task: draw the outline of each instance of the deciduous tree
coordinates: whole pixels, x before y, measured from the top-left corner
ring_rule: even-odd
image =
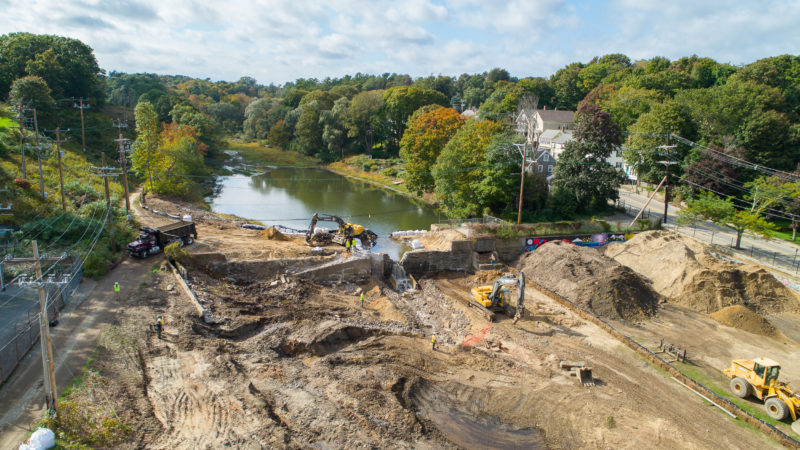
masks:
[[[465,119],[454,109],[435,105],[430,105],[418,109],[410,118],[401,142],[400,155],[406,165],[405,179],[406,185],[409,189],[420,194],[424,191],[429,191],[433,189],[435,183],[431,172],[431,167],[436,161],[441,151],[451,138],[464,123]]]

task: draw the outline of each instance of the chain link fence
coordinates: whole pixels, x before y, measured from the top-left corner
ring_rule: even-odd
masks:
[[[17,366],[38,340],[40,333],[39,322],[40,306],[38,301],[33,301],[29,307],[22,313],[18,312],[18,318],[9,326],[2,330],[2,338],[0,350],[0,383],[6,381]],[[47,314],[50,321],[56,320],[58,311],[70,302],[82,279],[82,272],[79,268],[75,275],[71,277],[69,283],[63,288],[46,288],[47,300]]]

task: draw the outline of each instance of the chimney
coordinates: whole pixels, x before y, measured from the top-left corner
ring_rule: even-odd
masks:
[[[553,109],[556,110],[557,110],[557,106]]]
[[[565,131],[565,127],[563,124],[561,127],[561,132],[564,132]]]
[[[543,110],[546,110],[546,105],[544,105],[543,108]]]

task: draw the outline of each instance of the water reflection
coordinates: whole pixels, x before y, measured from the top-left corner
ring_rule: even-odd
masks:
[[[380,235],[378,244],[374,250],[388,253],[393,258],[398,258],[402,250],[398,244],[390,241],[387,236],[391,231],[411,229],[428,229],[438,218],[437,212],[428,206],[398,194],[361,182],[355,181],[321,169],[275,168],[254,176],[236,175],[221,177],[219,193],[210,201],[212,211],[231,214],[259,221],[267,225],[279,224],[294,228],[307,228],[312,215],[316,212],[338,215],[346,220],[361,224]],[[323,222],[322,226],[334,227]]]

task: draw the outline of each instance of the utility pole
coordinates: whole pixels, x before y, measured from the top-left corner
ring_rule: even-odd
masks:
[[[24,113],[27,109],[20,104],[18,111],[18,121],[19,125],[18,127],[20,134],[20,148],[22,160],[21,159],[22,171],[22,177],[23,179],[27,178],[24,139],[25,124],[24,123]]]
[[[7,259],[6,262],[17,263],[29,263],[33,261],[36,273],[36,279],[32,281],[28,281],[20,279],[19,283],[20,287],[34,285],[38,288],[40,311],[40,339],[43,368],[44,383],[46,394],[46,402],[49,410],[57,411],[57,393],[55,377],[54,357],[51,338],[49,330],[49,322],[47,310],[47,302],[44,285],[61,285],[67,283],[66,279],[60,282],[53,279],[47,281],[43,280],[41,266],[41,261],[53,261],[57,262],[63,260],[65,255],[56,258],[40,257],[38,250],[38,246],[37,241],[31,241],[33,252],[33,258],[15,258]]]
[[[55,142],[57,146],[58,162],[59,173],[60,179],[60,187],[62,206],[62,210],[66,210],[65,196],[62,165],[61,147],[61,143],[66,141],[66,139],[62,140],[60,138],[60,128],[56,128],[55,132],[56,136]],[[65,130],[66,133],[70,130]]]
[[[519,196],[518,217],[518,224],[521,224],[521,217],[523,200],[524,188],[524,183],[526,167],[527,149],[527,141],[522,144],[514,144],[517,148],[521,155],[522,159],[521,169],[522,169],[521,175],[520,192]],[[520,146],[523,148],[520,151]]]
[[[103,177],[104,181],[105,192],[108,214],[108,223],[111,248],[113,252],[116,252],[116,246],[114,241],[113,224],[113,215],[111,207],[109,186],[108,182],[108,178],[112,176],[117,176],[121,174],[118,172],[113,172],[117,169],[109,167],[106,167],[106,162],[105,153],[102,153],[102,160],[103,167],[96,168],[94,169],[98,172],[93,175]]]
[[[117,123],[114,127],[118,128],[118,139],[114,139],[119,143],[120,158],[123,172],[123,182],[125,197],[126,215],[130,217],[130,209],[126,162],[126,157],[125,146],[129,143],[129,139],[124,139],[122,136],[122,128],[127,128],[127,123],[123,124],[118,118]]]
[[[669,193],[669,188],[670,166],[678,163],[670,160],[670,150],[676,148],[678,145],[670,145],[670,133],[667,133],[666,139],[667,141],[666,145],[663,145],[656,148],[660,149],[665,150],[666,154],[666,160],[658,162],[664,165],[666,170],[665,183],[664,213],[663,222],[666,226],[668,215]]]
[[[82,145],[82,149],[85,154],[86,151],[85,137],[84,116],[84,109],[88,109],[92,105],[88,104],[84,105],[84,100],[81,96],[78,103],[73,103],[73,107],[80,110],[81,128]],[[72,101],[74,102],[74,97]]]
[[[36,108],[31,109],[33,112],[34,126],[36,145],[38,165],[39,176],[41,195],[43,199],[45,198],[44,183],[42,170],[41,159],[41,147],[39,135],[37,115],[36,112]]]

